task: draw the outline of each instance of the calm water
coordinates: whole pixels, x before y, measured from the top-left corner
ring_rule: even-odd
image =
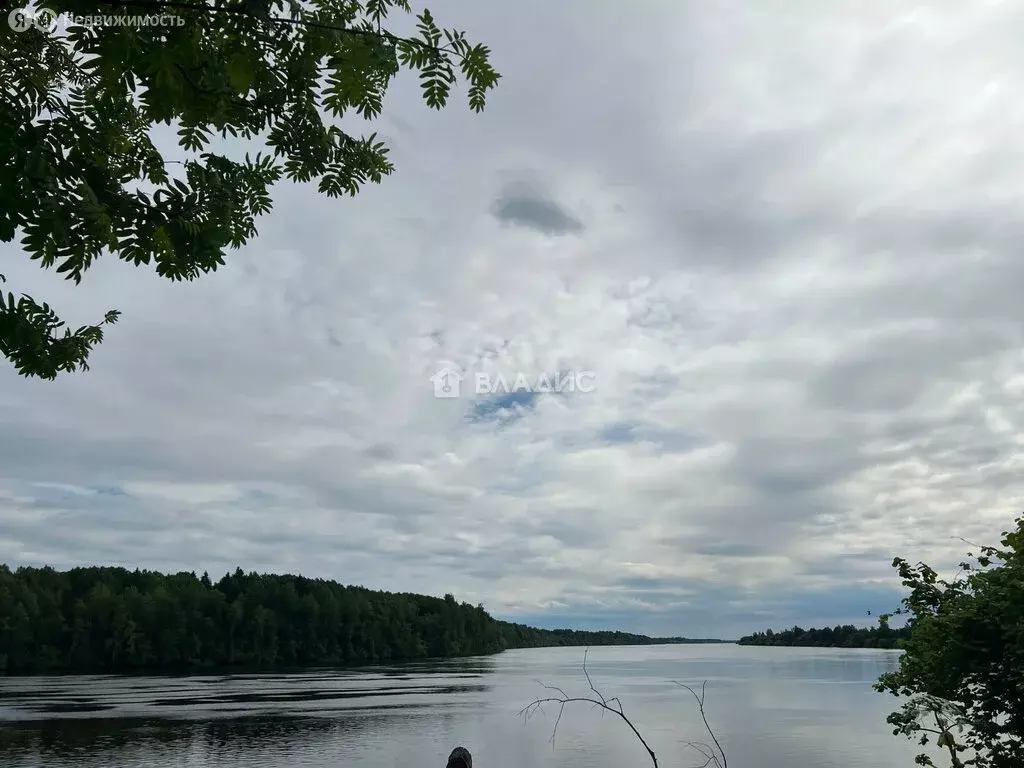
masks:
[[[0,765],[12,768],[63,766],[106,768],[333,768],[350,763],[362,766],[443,766],[450,748],[461,743],[472,751],[476,768],[617,768],[649,764],[646,754],[625,725],[584,705],[566,708],[553,747],[549,740],[558,705],[525,722],[516,713],[533,699],[545,695],[538,681],[563,687],[569,695],[586,695],[581,648],[514,650],[497,656],[422,665],[294,674],[132,678],[102,677],[0,678]],[[669,681],[708,682],[706,712],[734,768],[905,768],[912,764],[913,747],[891,735],[884,721],[896,699],[872,692],[870,683],[896,663],[897,652],[872,650],[752,648],[731,645],[596,648],[590,651],[588,668],[596,686],[608,697],[617,696],[665,766],[695,766],[704,761],[682,743],[705,738],[692,696]]]

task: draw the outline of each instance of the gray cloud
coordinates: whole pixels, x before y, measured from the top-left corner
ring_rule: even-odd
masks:
[[[971,374],[973,369],[985,370],[992,355],[1013,346],[1015,334],[1005,334],[984,327],[960,328],[936,324],[931,328],[924,327],[901,329],[875,336],[842,351],[838,359],[827,366],[811,385],[811,395],[824,405],[852,409],[899,411],[911,406],[935,387],[955,385]]]
[[[563,235],[577,233],[583,230],[583,224],[555,202],[527,189],[507,189],[497,199],[492,207],[493,216],[501,222],[535,230],[546,235]]]

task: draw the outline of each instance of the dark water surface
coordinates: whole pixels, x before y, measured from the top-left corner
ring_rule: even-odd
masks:
[[[0,764],[6,768],[72,766],[82,768],[324,768],[345,765],[443,767],[450,748],[462,743],[473,752],[475,768],[617,768],[649,764],[644,750],[624,724],[585,705],[565,708],[553,747],[549,740],[558,705],[525,722],[516,713],[533,699],[547,694],[537,681],[562,687],[570,695],[585,695],[588,689],[581,670],[582,648],[514,650],[496,656],[406,666],[282,674],[176,677],[118,677],[100,676],[0,678]],[[664,766],[697,766],[704,761],[683,743],[705,738],[693,697],[670,680],[698,685],[707,679],[706,713],[734,768],[907,768],[916,750],[891,734],[884,720],[896,699],[873,692],[870,685],[882,672],[893,668],[899,655],[893,651],[746,647],[730,645],[591,648],[587,667],[595,684],[607,697],[617,696]]]

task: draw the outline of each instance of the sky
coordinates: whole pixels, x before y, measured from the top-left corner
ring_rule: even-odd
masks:
[[[279,184],[258,236],[216,273],[182,285],[114,259],[100,259],[77,287],[27,261],[16,244],[0,245],[8,287],[50,302],[75,327],[117,307],[123,316],[91,358],[92,370],[48,382],[26,379],[0,364],[0,563],[58,567],[105,564],[162,570],[291,572],[380,589],[454,595],[500,616],[537,624],[727,638],[768,627],[871,622],[867,615],[894,608],[900,596],[893,556],[950,568],[969,547],[957,538],[995,543],[1020,510],[1024,484],[1022,184],[1024,180],[1024,6],[1005,2],[664,2],[447,0],[432,7],[437,20],[489,45],[502,78],[481,115],[471,114],[460,91],[442,113],[425,108],[412,75],[397,80],[374,127],[390,145],[397,172],[353,199],[322,199],[313,185]],[[576,392],[473,392],[477,374],[564,379],[575,371],[592,377]],[[435,398],[431,377],[444,368],[465,376],[459,397]]]

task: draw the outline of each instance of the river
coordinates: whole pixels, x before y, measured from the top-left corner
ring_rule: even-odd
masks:
[[[495,656],[398,666],[272,674],[147,677],[88,676],[0,678],[0,764],[9,768],[336,768],[343,765],[443,767],[449,750],[460,743],[471,750],[476,768],[615,768],[650,765],[647,754],[625,724],[584,704],[567,707],[551,744],[557,704],[526,721],[516,713],[533,699],[550,694],[539,683],[560,686],[570,696],[589,694],[582,668],[583,648],[513,650]],[[595,685],[606,697],[620,697],[625,711],[650,744],[664,768],[698,766],[705,761],[684,742],[705,739],[694,697],[671,680],[698,686],[707,679],[706,713],[734,768],[909,768],[916,748],[892,734],[884,719],[897,700],[874,692],[870,683],[897,663],[898,651],[743,647],[734,644],[591,648],[587,667]]]

